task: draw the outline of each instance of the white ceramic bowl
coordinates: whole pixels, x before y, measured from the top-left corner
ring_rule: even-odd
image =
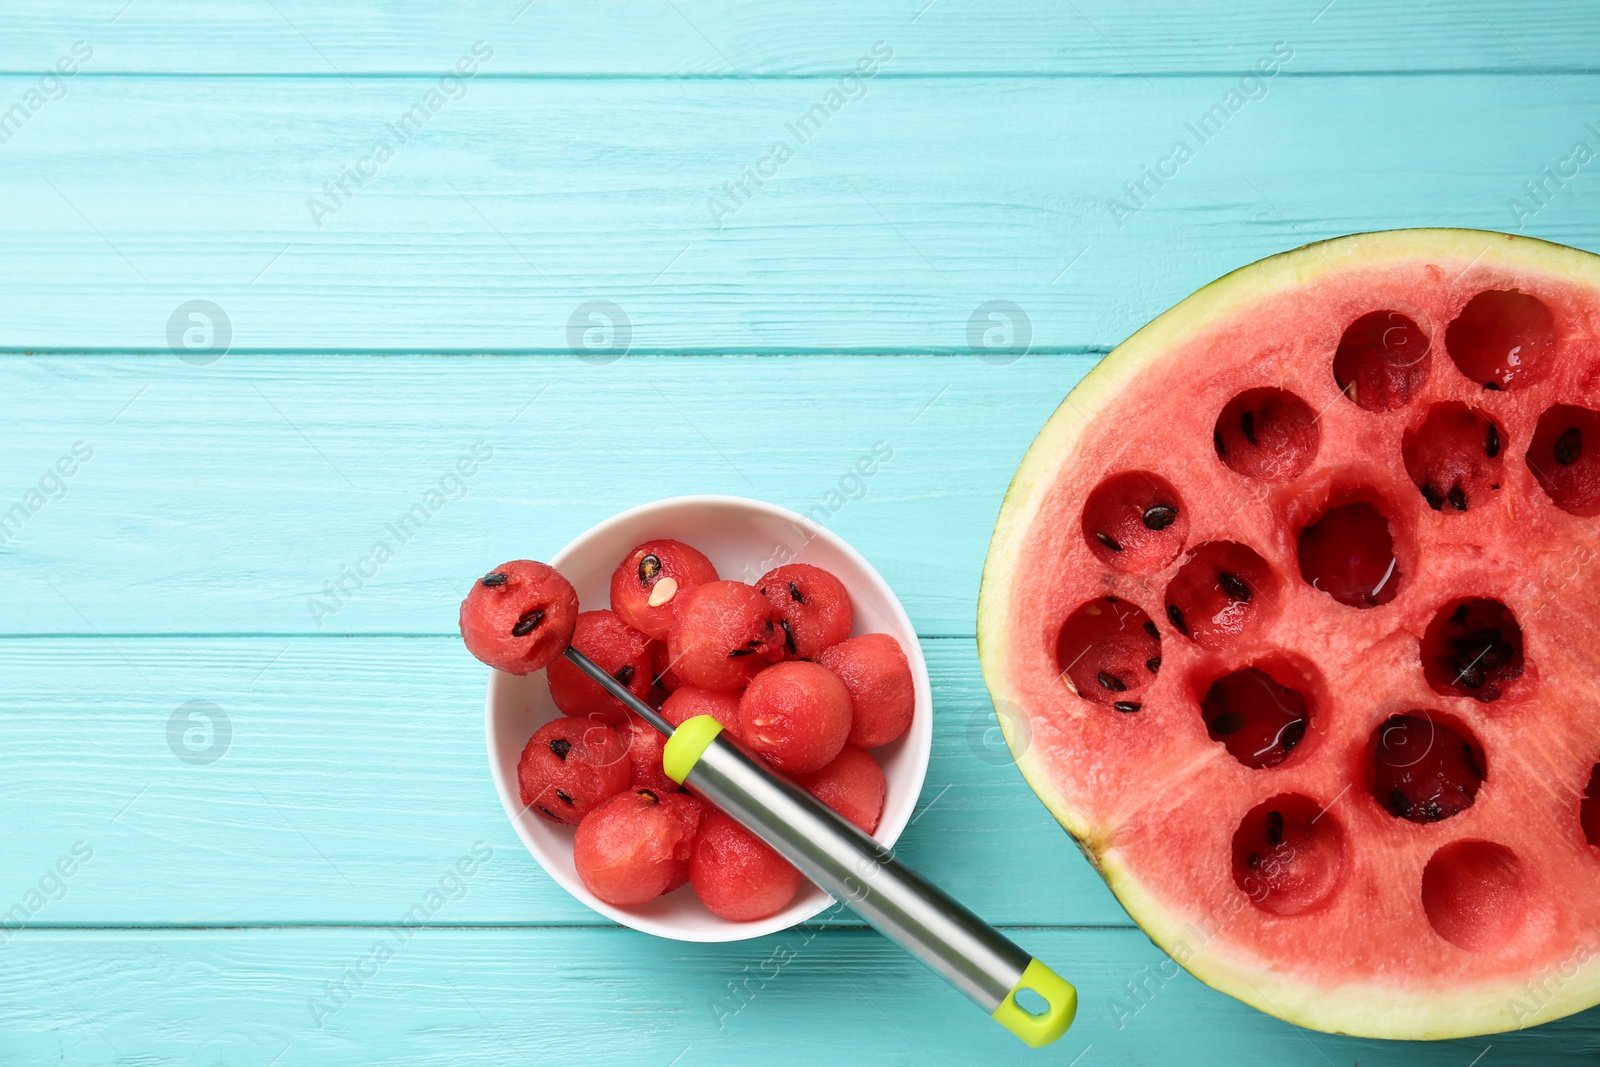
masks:
[[[892,845],[910,820],[923,784],[931,748],[932,700],[926,664],[907,614],[880,574],[847,543],[809,519],[769,503],[731,496],[689,496],[658,501],[623,512],[585,532],[547,561],[574,584],[583,611],[608,607],[610,574],[635,546],[653,538],[672,538],[694,546],[711,558],[721,577],[751,582],[778,564],[802,562],[822,567],[840,578],[850,592],[854,619],[853,635],[884,631],[899,639],[910,664],[915,688],[915,711],[910,729],[896,741],[873,751],[887,775],[886,800],[876,839]],[[573,865],[572,828],[554,825],[525,808],[520,802],[515,766],[534,730],[560,715],[550,699],[544,672],[521,677],[490,671],[486,720],[489,765],[502,805],[525,846],[551,877],[589,907],[621,924],[651,934],[684,941],[721,942],[748,939],[776,932],[815,916],[832,903],[829,896],[808,881],[787,907],[764,920],[740,923],[718,918],[701,905],[688,884],[643,906],[623,909],[602,902],[584,887]]]

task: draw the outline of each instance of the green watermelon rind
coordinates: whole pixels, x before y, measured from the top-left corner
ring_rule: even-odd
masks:
[[[1453,276],[1484,262],[1600,288],[1600,256],[1552,242],[1491,231],[1456,228],[1416,228],[1356,234],[1305,245],[1244,266],[1208,284],[1145,325],[1102,359],[1062,401],[1030,446],[1010,484],[1000,510],[983,569],[978,602],[977,641],[980,664],[993,701],[1020,704],[1007,675],[1006,645],[1011,571],[1037,514],[1063,466],[1074,460],[1081,432],[1120,394],[1126,382],[1208,327],[1277,293],[1297,288],[1332,271],[1425,261],[1439,265]],[[1526,1025],[1515,1005],[1535,1006],[1522,986],[1469,987],[1427,996],[1374,984],[1321,989],[1275,976],[1264,959],[1257,967],[1188,944],[1185,919],[1154,898],[1121,862],[1117,851],[1053,785],[1042,765],[1016,733],[1011,715],[997,718],[1023,777],[1100,873],[1130,916],[1159,947],[1201,981],[1241,1001],[1298,1026],[1325,1032],[1394,1039],[1433,1040],[1502,1032]],[[1538,1004],[1532,1022],[1544,1023],[1600,1004],[1600,966],[1581,967]]]

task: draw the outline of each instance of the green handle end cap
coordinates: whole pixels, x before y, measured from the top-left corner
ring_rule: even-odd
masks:
[[[722,731],[722,725],[710,715],[700,715],[687,720],[677,727],[663,748],[663,764],[665,772],[672,780],[682,785],[705,751]]]
[[[1030,1047],[1038,1048],[1050,1044],[1062,1036],[1074,1021],[1077,1007],[1076,989],[1039,960],[1035,959],[1030,962],[1017,982],[991,1017],[1012,1032]],[[1016,1003],[1016,994],[1024,989],[1033,991],[1047,1003],[1046,1009],[1037,1016]]]

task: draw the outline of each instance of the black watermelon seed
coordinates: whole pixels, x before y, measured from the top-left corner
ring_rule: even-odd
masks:
[[[1096,531],[1095,536],[1098,541],[1110,550],[1114,552],[1122,552],[1122,547],[1119,542],[1103,531]]]
[[[1167,612],[1169,619],[1174,627],[1181,633],[1185,635],[1189,633],[1183,613],[1176,605],[1167,605]]]
[[[1145,664],[1148,670],[1152,673],[1158,673],[1162,662],[1160,656],[1155,656],[1147,660]]]
[[[753,650],[748,648],[733,649],[728,654],[728,658],[733,658],[747,656],[753,654]]]
[[[1569,466],[1579,458],[1582,450],[1582,433],[1580,429],[1574,426],[1563,432],[1557,440],[1554,447],[1554,457],[1557,463],[1563,466]]]
[[[558,789],[556,793],[557,798],[569,806],[573,806],[574,802],[570,796],[563,791]]]
[[[1097,674],[1097,681],[1104,689],[1114,692],[1122,692],[1128,688],[1125,682],[1115,675],[1102,671]]]
[[[1447,494],[1447,500],[1453,509],[1464,512],[1468,510],[1468,503],[1464,492],[1459,484],[1452,487]]]
[[[1115,604],[1120,602],[1117,596],[1107,595],[1102,598],[1108,603]]]
[[[1403,792],[1398,789],[1393,789],[1389,797],[1390,810],[1397,816],[1403,818],[1408,816],[1411,806],[1409,801]]]
[[[1460,685],[1470,689],[1476,689],[1481,688],[1484,682],[1484,674],[1482,670],[1474,666],[1463,670],[1459,674],[1457,680]]]
[[[1159,639],[1159,631],[1155,623],[1151,620],[1147,620],[1142,624],[1144,630],[1150,637]]]
[[[1430,483],[1426,483],[1421,486],[1421,492],[1428,505],[1435,511],[1441,511],[1444,503],[1444,498],[1437,488]]]
[[[647,554],[640,561],[638,568],[638,574],[641,585],[649,585],[661,570],[661,561],[655,554]]]
[[[1154,531],[1160,531],[1166,529],[1176,520],[1178,513],[1176,508],[1168,505],[1153,505],[1143,512],[1142,521],[1147,528]]]
[[[633,665],[627,664],[617,670],[613,676],[617,681],[626,686],[631,683],[635,675],[635,669]]]
[[[1254,416],[1252,411],[1246,410],[1240,414],[1240,424],[1242,433],[1249,443],[1253,445],[1257,444],[1255,432]]]
[[[546,807],[542,805],[537,805],[536,808],[546,816],[553,821],[559,822],[563,821]]]
[[[512,629],[512,636],[520,637],[527,636],[541,623],[545,614],[543,610],[535,609],[522,615]]]
[[[562,738],[557,738],[549,741],[549,748],[560,759],[565,760],[572,747],[570,740]]]
[[[642,788],[636,791],[638,795],[646,798],[652,803],[659,803],[659,796],[652,790],[646,788]]]
[[[1280,811],[1269,811],[1265,819],[1265,830],[1269,844],[1275,848],[1283,843],[1284,827],[1284,820]]]
[[[806,602],[796,583],[791,581],[788,585],[791,598],[794,602],[804,605]]]
[[[1214,446],[1215,450],[1219,456],[1227,456],[1227,450],[1225,446],[1221,435],[1220,430],[1214,430]]]
[[[1233,574],[1221,571],[1218,576],[1218,583],[1229,598],[1235,601],[1245,603],[1249,602],[1251,598],[1251,589],[1247,583]]]
[[[1304,720],[1296,720],[1284,728],[1279,737],[1280,744],[1285,753],[1291,752],[1304,738],[1306,730],[1306,724]]]
[[[1479,766],[1474,752],[1469,744],[1463,744],[1463,759],[1468,770],[1477,777],[1481,779],[1486,777],[1484,773]]]
[[[508,579],[508,575],[503,572],[495,572],[486,575],[480,579],[480,585],[492,588],[504,585]]]
[[[1490,422],[1487,426],[1485,451],[1488,458],[1494,458],[1498,455],[1501,445],[1498,429],[1494,423]]]
[[[1216,736],[1229,736],[1238,731],[1244,724],[1243,715],[1231,712],[1225,712],[1216,716],[1209,725],[1209,732]]]
[[[1129,701],[1118,701],[1113,704],[1114,710],[1123,713],[1134,713],[1140,711],[1142,706],[1139,702]]]
[[[1483,384],[1483,389],[1489,391],[1500,391],[1501,387],[1498,382],[1490,381]]]
[[[1449,620],[1452,624],[1460,625],[1464,622],[1468,614],[1468,608],[1466,604],[1460,604],[1452,614]]]
[[[789,624],[787,620],[781,620],[780,625],[784,632],[786,649],[792,655],[797,653],[797,649]]]

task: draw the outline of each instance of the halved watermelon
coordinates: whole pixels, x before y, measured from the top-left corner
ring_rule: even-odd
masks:
[[[1003,505],[984,571],[978,623],[981,663],[1020,770],[1146,932],[1179,963],[1215,988],[1304,1027],[1370,1036],[1441,1039],[1545,1022],[1600,1002],[1600,652],[1594,629],[1600,584],[1600,257],[1536,240],[1468,230],[1407,230],[1347,237],[1291,251],[1232,273],[1178,304],[1110,353],[1067,397],[1027,453]]]

